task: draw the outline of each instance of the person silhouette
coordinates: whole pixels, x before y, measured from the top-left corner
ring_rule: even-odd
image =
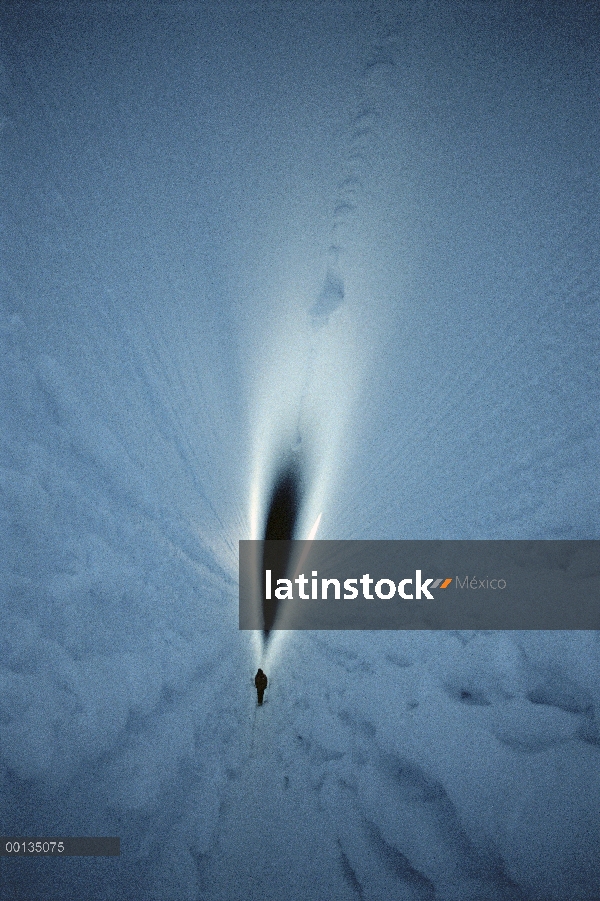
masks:
[[[266,675],[261,668],[259,668],[255,677],[254,682],[257,692],[258,705],[262,706],[264,693],[268,683],[268,680]]]

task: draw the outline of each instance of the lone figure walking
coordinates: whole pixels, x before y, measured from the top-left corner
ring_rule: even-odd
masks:
[[[268,684],[268,680],[266,675],[261,668],[259,668],[255,677],[254,682],[257,692],[258,705],[262,707],[264,692]]]

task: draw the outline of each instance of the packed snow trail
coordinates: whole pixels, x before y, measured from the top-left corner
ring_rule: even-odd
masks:
[[[291,739],[289,732],[280,733],[282,723],[276,712],[277,692],[255,714],[251,751],[242,769],[229,784],[229,789],[221,804],[217,834],[202,881],[210,901],[263,901],[284,897],[292,901],[329,901],[334,898],[344,901],[355,901],[356,896],[345,885],[339,865],[339,851],[335,836],[319,809],[318,794],[307,789],[310,779],[307,760],[298,759],[295,767],[282,756],[282,749]]]

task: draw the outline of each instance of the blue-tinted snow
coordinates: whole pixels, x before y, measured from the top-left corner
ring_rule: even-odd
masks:
[[[321,538],[598,538],[598,365],[598,15],[592,4],[512,3],[24,4],[10,1],[2,9],[2,235],[0,335],[0,833],[121,836],[121,859],[0,860],[0,895],[18,899],[393,899],[588,901],[600,897],[600,644],[595,633],[312,633],[279,635],[263,660],[257,637],[237,631],[237,541],[257,535],[276,462],[290,448],[302,454],[309,480],[302,527],[306,534],[321,512]],[[252,677],[261,661],[270,679],[264,708],[256,710]]]

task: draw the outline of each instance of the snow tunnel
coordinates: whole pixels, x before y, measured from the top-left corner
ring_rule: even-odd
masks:
[[[285,540],[587,540],[600,538],[600,368],[600,234],[598,129],[600,5],[549,0],[309,2],[91,3],[7,0],[0,7],[0,833],[6,836],[119,836],[121,855],[18,861],[0,853],[0,896],[9,899],[195,901],[379,901],[386,898],[587,901],[600,898],[600,631],[291,630],[286,608],[263,610],[256,554],[256,629],[239,630],[239,541]],[[270,679],[260,714],[253,679],[259,665]]]
[[[301,464],[296,460],[288,459],[278,470],[272,486],[266,514],[263,538],[265,542],[276,541],[285,541],[290,542],[296,537],[297,527],[302,500],[302,481]],[[276,561],[269,547],[266,543],[263,547],[262,561],[263,587],[262,595],[263,623],[263,634],[266,641],[276,622],[280,602],[275,598],[267,600],[264,588],[264,574],[267,569],[271,569],[275,578],[285,578],[289,565],[290,552],[282,554],[278,551]]]

